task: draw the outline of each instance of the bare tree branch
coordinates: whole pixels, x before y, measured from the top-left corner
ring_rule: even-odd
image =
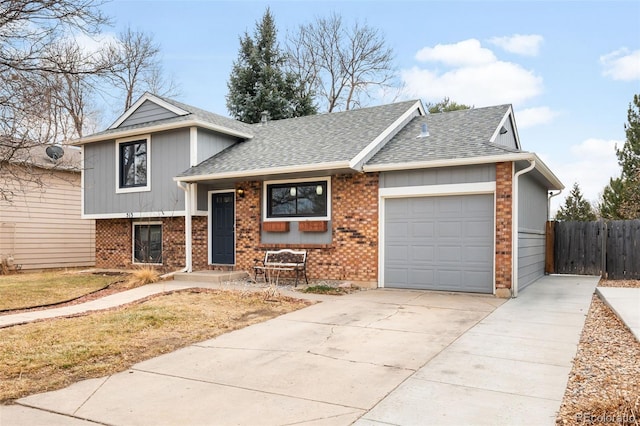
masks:
[[[370,96],[374,88],[386,88],[396,86],[393,50],[385,44],[383,35],[375,28],[357,23],[352,28],[346,28],[340,16],[335,14],[327,18],[318,18],[312,23],[300,26],[297,33],[288,37],[288,56],[291,69],[309,84],[311,89],[321,98],[328,112],[336,110],[347,110],[362,106],[364,96]]]

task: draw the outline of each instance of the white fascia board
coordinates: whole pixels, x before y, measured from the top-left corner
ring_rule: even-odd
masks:
[[[187,115],[189,112],[167,102],[151,94],[152,93],[145,92],[134,104],[111,125],[108,129],[114,129],[118,127],[128,118],[147,100],[159,105],[159,106],[172,112],[179,116]]]
[[[445,167],[450,167],[494,163],[512,161],[510,162],[521,161],[536,161],[536,168],[549,182],[554,190],[560,189],[564,189],[564,185],[546,165],[535,153],[525,152],[520,153],[512,153],[501,155],[475,157],[415,162],[398,163],[394,163],[378,165],[364,165],[363,172],[380,172]]]
[[[253,135],[210,123],[192,119],[190,120],[175,122],[124,130],[111,133],[85,137],[72,142],[71,145],[82,145],[90,143],[106,141],[144,134],[153,133],[169,130],[173,130],[181,128],[197,127],[206,129],[244,139],[252,139]]]
[[[416,101],[416,103],[405,112],[370,143],[353,158],[349,161],[349,167],[356,170],[359,163],[361,162],[374,150],[395,130],[413,114],[418,110],[420,115],[425,115],[424,109],[422,105],[421,101]]]
[[[179,182],[192,182],[227,179],[241,179],[260,176],[297,173],[312,172],[319,172],[334,169],[345,169],[349,168],[349,163],[344,161],[336,162],[309,164],[297,166],[290,166],[262,169],[258,169],[233,172],[219,173],[206,175],[174,177],[173,180]]]
[[[501,155],[486,156],[462,158],[409,162],[384,164],[378,165],[365,165],[363,171],[368,172],[378,172],[404,170],[415,169],[430,168],[485,164],[509,161],[517,161],[533,159],[536,154],[528,153],[512,153]]]
[[[456,195],[485,194],[494,193],[496,189],[496,184],[493,180],[492,182],[483,182],[456,184],[430,185],[401,187],[379,188],[379,196],[382,198],[399,198],[414,197]]]
[[[563,183],[559,179],[548,167],[536,154],[533,154],[535,161],[535,169],[541,173],[554,187],[548,189],[557,190],[563,190],[565,187]]]
[[[83,219],[141,219],[173,217],[181,217],[185,216],[185,211],[172,211],[169,215],[167,212],[159,211],[157,212],[128,212],[124,213],[86,214],[83,213],[81,217]]]

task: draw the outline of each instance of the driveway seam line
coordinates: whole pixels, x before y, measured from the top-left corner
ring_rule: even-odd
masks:
[[[338,404],[336,403],[290,395],[271,391],[240,386],[207,380],[181,376],[167,373],[162,373],[136,368],[132,368],[131,370],[153,375],[170,377],[195,382],[203,383],[244,390],[252,392],[269,394],[283,397],[308,401],[330,405],[358,410],[362,410],[366,411],[369,409],[362,407],[358,407],[347,405]]]

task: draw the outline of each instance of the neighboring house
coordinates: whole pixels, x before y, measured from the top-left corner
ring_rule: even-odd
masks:
[[[308,250],[309,277],[365,282],[379,286],[487,293],[505,297],[516,292],[544,274],[544,237],[548,191],[564,187],[536,154],[522,151],[511,105],[507,105],[428,115],[419,100],[349,111],[267,122],[250,125],[146,93],[107,130],[76,141],[83,147],[84,218],[96,219],[96,266],[121,268],[150,262],[165,270],[239,269],[249,270],[266,249],[291,248]]]
[[[95,266],[95,221],[81,218],[81,150],[76,147],[64,147],[40,145],[18,150],[9,162],[3,163],[0,169],[3,190],[14,193],[9,200],[0,200],[0,262],[10,269],[38,269]]]

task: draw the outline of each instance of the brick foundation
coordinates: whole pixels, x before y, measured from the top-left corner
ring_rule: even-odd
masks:
[[[503,296],[508,292],[504,289],[511,289],[512,285],[512,201],[513,175],[513,167],[511,162],[496,163],[496,204],[495,269],[495,273],[496,295]]]

